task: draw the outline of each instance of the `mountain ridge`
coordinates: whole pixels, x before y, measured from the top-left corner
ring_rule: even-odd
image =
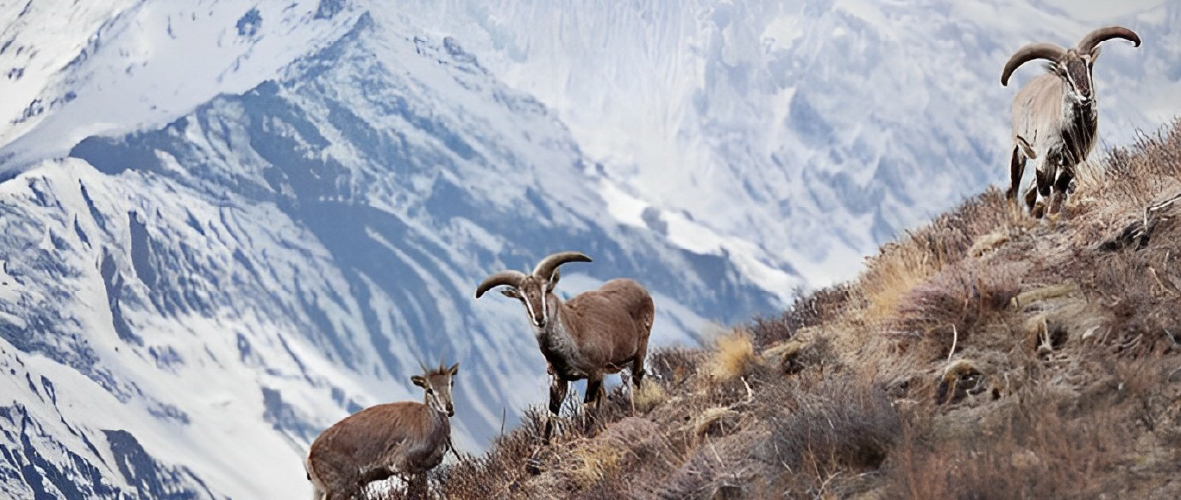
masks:
[[[522,386],[544,391],[544,363],[514,304],[472,298],[474,287],[489,270],[536,261],[558,241],[593,255],[596,261],[563,274],[562,294],[589,289],[614,276],[632,276],[649,285],[660,310],[653,338],[658,343],[694,343],[709,320],[726,321],[772,307],[775,298],[751,285],[722,257],[690,253],[645,230],[615,223],[591,185],[596,181],[567,132],[545,107],[499,83],[453,40],[383,32],[364,14],[340,39],[242,94],[223,94],[166,125],[112,137],[93,136],[78,143],[66,159],[48,160],[0,184],[5,270],[12,279],[0,304],[0,334],[19,360],[38,359],[28,378],[55,386],[63,405],[48,405],[28,425],[43,428],[21,458],[0,463],[0,490],[15,496],[116,497],[127,493],[153,497],[158,490],[139,490],[145,480],[182,498],[275,498],[303,494],[302,450],[325,425],[377,401],[419,398],[408,382],[420,362],[435,362],[442,355],[464,367],[456,393],[455,443],[462,449],[477,450],[497,432],[502,420],[525,410],[533,394]],[[45,404],[42,385],[13,386],[19,409]],[[27,469],[73,482],[77,474],[99,474],[78,491],[19,472]],[[120,407],[105,418],[87,419],[82,408]],[[143,467],[120,469],[122,450],[131,450]],[[69,469],[52,450],[66,450]]]

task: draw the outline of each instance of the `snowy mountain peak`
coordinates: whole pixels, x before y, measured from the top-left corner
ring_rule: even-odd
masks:
[[[214,1],[190,5],[138,0],[87,5],[62,17],[63,7],[52,2],[31,2],[0,31],[6,49],[0,52],[0,68],[7,67],[6,98],[0,105],[0,145],[7,144],[3,168],[17,168],[47,156],[59,156],[88,135],[124,133],[141,127],[163,124],[221,93],[239,93],[271,77],[296,58],[339,37],[353,25],[360,14],[339,0],[328,0],[254,4],[240,1]]]
[[[0,336],[23,358],[37,359],[28,377],[52,381],[68,405],[44,406],[41,388],[16,391],[16,408],[47,430],[31,440],[23,462],[0,464],[0,472],[28,465],[40,471],[63,471],[57,449],[72,452],[67,478],[92,470],[96,478],[82,496],[111,498],[137,491],[140,474],[150,475],[166,491],[179,497],[286,498],[306,494],[300,456],[319,430],[363,406],[420,397],[407,383],[419,364],[443,358],[464,363],[456,394],[455,440],[460,449],[478,450],[496,433],[507,412],[511,421],[545,392],[544,360],[515,303],[471,298],[473,287],[492,269],[517,268],[555,250],[555,244],[593,254],[596,262],[565,274],[559,291],[569,295],[619,276],[634,277],[651,288],[659,309],[653,343],[694,343],[709,321],[734,322],[774,308],[775,298],[752,284],[725,257],[683,250],[658,233],[616,222],[595,188],[600,180],[566,129],[545,106],[496,80],[456,39],[424,35],[361,13],[336,38],[293,60],[272,78],[240,93],[222,93],[168,123],[125,134],[87,137],[69,149],[69,159],[43,161],[0,185],[5,270],[15,283],[0,307]],[[1,473],[0,490],[16,496],[71,496],[64,486]],[[63,107],[11,146],[19,154],[54,149],[33,139],[68,110]],[[146,472],[125,474],[111,455],[135,445]],[[79,412],[82,407],[111,409],[100,419]],[[251,14],[242,28],[249,33],[258,22]]]

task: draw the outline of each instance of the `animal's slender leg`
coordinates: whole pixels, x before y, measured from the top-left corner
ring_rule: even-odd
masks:
[[[1053,184],[1054,173],[1057,169],[1056,168],[1052,171],[1048,170],[1039,170],[1036,177],[1037,187],[1037,191],[1041,198],[1046,198],[1050,195]]]
[[[1073,170],[1064,166],[1058,169],[1057,175],[1053,185],[1053,197],[1050,206],[1049,213],[1056,214],[1060,212],[1063,207],[1070,185],[1074,178]]]
[[[645,338],[632,360],[631,369],[632,379],[634,387],[639,387],[646,372],[644,368],[644,360],[646,356],[647,342],[648,338]]]
[[[602,387],[602,375],[595,377],[591,377],[587,379],[586,393],[584,399],[583,411],[587,426],[593,425],[602,400],[602,395],[604,391]]]
[[[1050,197],[1053,182],[1053,173],[1048,171],[1044,168],[1039,168],[1036,173],[1035,177],[1036,185],[1035,204],[1031,208],[1031,214],[1036,218],[1042,218],[1046,211],[1045,200]],[[1030,199],[1027,193],[1027,202]],[[1044,165],[1039,165],[1039,167],[1044,167]]]
[[[633,360],[631,367],[631,372],[633,385],[629,393],[630,397],[631,411],[634,416],[635,412],[635,392],[639,389],[643,377],[646,373],[643,366],[644,350],[642,349],[638,355]]]
[[[1025,192],[1024,196],[1026,207],[1030,214],[1037,217],[1034,213],[1034,208],[1037,202],[1036,180],[1031,180],[1030,184]]]
[[[597,377],[595,378],[588,378],[586,393],[584,400],[584,404],[592,404],[596,410],[600,404],[603,392],[602,385],[602,377]]]
[[[1017,195],[1021,179],[1024,173],[1026,159],[1022,153],[1019,145],[1015,144],[1011,154],[1011,181],[1009,189],[1006,192],[1006,198],[1009,202],[1011,207],[1017,209]]]
[[[551,377],[551,383],[548,407],[551,414],[546,421],[544,435],[544,443],[549,445],[552,433],[554,420],[560,415],[560,410],[568,390],[568,382],[564,381],[558,375],[554,374]]]

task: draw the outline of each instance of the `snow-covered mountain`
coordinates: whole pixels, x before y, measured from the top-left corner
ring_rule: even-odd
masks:
[[[655,343],[694,343],[710,322],[729,323],[775,308],[776,297],[754,286],[723,256],[699,254],[677,247],[657,232],[618,223],[595,188],[602,179],[559,121],[543,105],[497,80],[452,38],[427,38],[394,21],[381,25],[365,12],[347,17],[348,29],[249,90],[215,96],[165,125],[81,140],[67,150],[68,158],[36,161],[0,185],[0,245],[5,273],[0,330],[5,377],[0,491],[14,497],[285,498],[307,494],[300,455],[319,430],[360,407],[384,401],[421,398],[407,383],[422,361],[461,360],[455,433],[459,447],[476,451],[525,408],[545,398],[544,364],[519,306],[496,295],[476,303],[474,285],[495,269],[526,268],[550,251],[577,248],[595,257],[595,263],[568,266],[560,290],[574,293],[616,276],[634,276],[652,288],[659,307]],[[71,106],[91,98],[81,92],[12,143],[10,162],[57,146],[42,130],[69,130]],[[265,27],[268,17],[256,13],[242,17]]]
[[[461,448],[477,450],[527,406],[545,400],[543,362],[519,306],[496,295],[474,301],[473,286],[494,269],[526,269],[549,251],[579,249],[596,261],[565,267],[560,291],[574,294],[615,276],[633,276],[650,286],[657,298],[656,344],[692,343],[708,328],[775,311],[798,288],[849,276],[877,243],[1004,176],[1009,89],[998,86],[999,70],[1011,49],[1036,38],[1069,43],[1096,24],[1123,23],[1142,34],[1144,47],[1112,41],[1097,65],[1103,138],[1117,144],[1172,117],[1181,106],[1181,7],[1169,2],[927,2],[907,6],[858,1],[750,2],[504,2],[244,1],[0,2],[0,374],[0,494],[17,498],[287,498],[308,494],[300,454],[320,429],[361,406],[420,396],[407,382],[421,361],[458,360],[456,436]],[[1018,85],[1038,70],[1019,71]]]
[[[1025,43],[1046,40],[1069,46],[1098,25],[1121,24],[1137,31],[1145,43],[1138,49],[1121,40],[1106,42],[1095,68],[1103,145],[1127,144],[1139,129],[1151,132],[1181,113],[1181,3],[1169,0],[988,0],[885,2],[866,0],[743,1],[669,0],[655,2],[475,0],[422,0],[412,9],[443,33],[456,35],[505,81],[532,94],[560,115],[588,155],[603,163],[616,191],[633,195],[643,201],[614,207],[623,219],[638,219],[641,209],[666,222],[675,242],[703,251],[725,248],[744,269],[759,263],[783,273],[751,272],[766,287],[784,292],[799,284],[818,286],[855,276],[862,258],[901,231],[940,212],[988,184],[1007,182],[1009,105],[1019,86],[1042,71],[1038,63],[1020,69],[1008,89],[998,83],[1007,56]]]

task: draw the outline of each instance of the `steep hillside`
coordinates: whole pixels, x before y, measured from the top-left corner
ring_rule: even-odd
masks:
[[[468,456],[438,472],[435,487],[449,498],[861,498],[977,499],[1052,498],[1177,498],[1181,493],[1181,402],[1181,120],[1159,134],[1142,137],[1134,146],[1099,155],[1085,171],[1063,216],[1043,223],[1011,215],[999,190],[990,189],[880,251],[856,280],[801,297],[782,316],[759,319],[720,338],[713,349],[663,349],[650,357],[654,383],[637,393],[633,414],[626,391],[615,390],[596,422],[570,405],[562,419],[565,433],[548,449],[537,445],[541,414],[534,412],[519,429],[502,436],[486,456]]]

